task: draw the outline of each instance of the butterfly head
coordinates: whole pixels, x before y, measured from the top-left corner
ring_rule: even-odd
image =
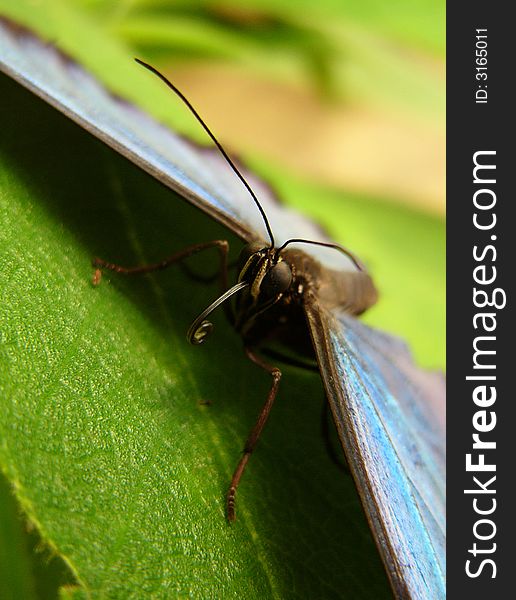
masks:
[[[245,281],[249,284],[248,292],[255,304],[268,303],[282,294],[290,287],[292,280],[292,268],[282,257],[277,249],[266,247],[259,243],[251,243],[244,247],[240,254],[238,262],[239,273],[238,282]]]
[[[212,311],[232,296],[237,294],[235,313],[232,318],[235,328],[240,332],[244,333],[254,322],[255,318],[267,310],[279,301],[292,285],[293,277],[292,267],[281,255],[280,250],[258,243],[250,243],[243,248],[238,259],[238,278],[237,283],[223,294],[213,303],[194,321],[189,330],[187,336],[190,342],[194,344],[199,344],[203,343],[214,327],[206,318]]]

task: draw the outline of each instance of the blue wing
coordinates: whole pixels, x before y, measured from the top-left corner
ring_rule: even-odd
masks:
[[[445,381],[440,374],[425,372],[415,366],[405,345],[398,339],[370,328],[338,309],[328,310],[315,303],[308,303],[306,309],[309,324],[335,423],[376,541],[397,597],[426,600],[445,599]]]
[[[0,17],[0,70],[6,73],[167,186],[229,228],[246,241],[269,239],[261,217],[248,193],[216,150],[199,146],[172,132],[132,105],[112,95],[80,66],[53,46],[44,42],[33,33]],[[317,225],[295,212],[279,204],[271,189],[262,181],[244,170],[245,175],[258,197],[268,217],[278,246],[290,238],[308,238],[314,240],[329,241]],[[322,249],[313,251],[321,262],[334,269],[355,271],[355,266],[348,258],[338,253]],[[178,101],[171,93],[170,102]],[[140,67],[135,64],[135,76]]]

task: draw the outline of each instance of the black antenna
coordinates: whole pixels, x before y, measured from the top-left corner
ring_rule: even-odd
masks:
[[[273,248],[275,243],[273,234],[265,212],[252,189],[227,153],[187,98],[183,94],[182,92],[154,67],[135,57],[136,62],[153,73],[163,81],[186,105],[207,133],[240,180],[248,191],[259,210],[263,219],[269,237],[271,242],[271,248]]]
[[[335,249],[346,255],[353,262],[357,269],[361,271],[365,271],[364,267],[358,259],[348,250],[339,244],[333,243],[316,241],[304,239],[300,239],[294,238],[286,241],[277,251],[280,252],[288,245],[292,243],[304,243],[326,247]]]

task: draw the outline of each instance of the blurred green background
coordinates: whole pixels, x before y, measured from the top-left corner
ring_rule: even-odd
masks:
[[[193,314],[190,293],[154,277],[147,284],[110,281],[98,291],[89,289],[89,258],[94,254],[125,262],[160,257],[190,240],[183,229],[218,237],[226,233],[168,197],[165,192],[22,95],[3,93],[2,114],[11,121],[1,146],[3,291],[1,384],[2,402],[0,465],[8,478],[0,484],[0,598],[41,598],[90,596],[95,597],[330,597],[375,598],[389,596],[385,579],[352,487],[326,458],[317,425],[322,392],[316,377],[287,368],[282,395],[288,408],[279,408],[247,476],[239,527],[228,534],[222,515],[224,486],[267,386],[247,390],[255,371],[244,365],[230,332],[222,331],[212,354],[183,349],[184,330]],[[365,318],[368,322],[407,338],[421,365],[444,369],[444,188],[444,105],[445,4],[440,1],[221,1],[0,0],[0,12],[36,30],[43,38],[61,47],[107,86],[193,139],[206,143],[203,132],[179,102],[130,60],[137,55],[164,71],[191,100],[225,146],[272,183],[283,200],[313,216],[365,261],[379,286],[382,300]],[[127,507],[135,492],[130,475],[143,457],[152,462],[154,497]],[[186,487],[166,488],[169,464],[178,464]],[[198,504],[198,514],[176,512],[168,506],[170,497]],[[31,524],[29,534],[10,489],[13,484]],[[210,414],[195,404],[200,395],[215,402]],[[236,374],[230,382],[217,381],[229,362]],[[283,499],[285,477],[300,497]],[[174,523],[165,533],[154,525],[161,519]],[[25,139],[13,126],[26,120]],[[198,458],[216,444],[215,458]],[[157,317],[165,303],[178,309]],[[113,179],[129,199],[121,203]],[[178,399],[170,410],[163,397]],[[90,454],[90,446],[108,453]],[[57,163],[62,172],[48,175]],[[134,372],[149,382],[135,382]],[[159,562],[167,550],[173,558]],[[47,125],[38,130],[40,114]]]

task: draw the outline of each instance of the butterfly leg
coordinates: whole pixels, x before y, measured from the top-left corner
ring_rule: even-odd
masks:
[[[277,368],[267,363],[257,356],[251,348],[245,347],[245,352],[249,359],[271,375],[272,379],[272,383],[265,403],[252,430],[247,439],[244,448],[243,455],[238,464],[234,472],[227,496],[226,509],[227,507],[227,517],[230,522],[234,521],[236,517],[235,510],[235,499],[237,488],[245,468],[261,434],[267,420],[276,397],[281,377],[281,371]]]
[[[228,285],[228,253],[229,245],[227,241],[223,240],[215,240],[208,242],[202,243],[189,246],[174,254],[156,263],[134,267],[126,267],[105,261],[99,258],[95,258],[92,262],[95,272],[92,279],[92,284],[97,285],[100,283],[103,270],[110,270],[121,274],[128,275],[144,274],[166,269],[170,266],[180,262],[187,258],[204,250],[214,247],[219,249],[221,268],[219,273],[221,289],[225,291]]]

